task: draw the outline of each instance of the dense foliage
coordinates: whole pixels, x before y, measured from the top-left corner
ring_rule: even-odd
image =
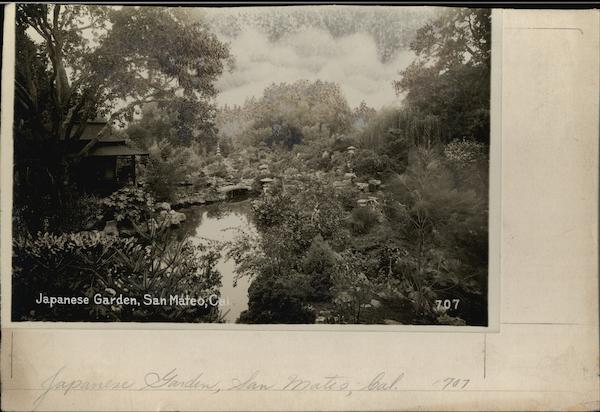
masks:
[[[96,6],[73,6],[21,4],[17,12],[17,31],[23,46],[23,64],[17,64],[17,117],[24,122],[22,128],[40,138],[62,139],[79,138],[87,121],[97,115],[110,115],[112,119],[132,117],[139,105],[153,101],[171,108],[184,117],[186,110],[193,110],[195,116],[202,117],[212,108],[208,99],[217,94],[212,83],[223,70],[224,63],[229,57],[226,47],[218,41],[212,33],[199,23],[193,23],[169,8],[135,7],[112,8]],[[28,30],[33,30],[42,40],[38,43],[32,41]],[[38,101],[39,91],[44,91],[45,101]],[[91,43],[87,36],[91,32],[97,40]],[[184,123],[187,128],[194,125],[189,121]]]
[[[217,8],[208,11],[191,9],[190,13],[198,15],[209,24],[217,32],[234,38],[245,30],[255,30],[266,35],[270,40],[275,41],[285,36],[312,29],[323,30],[335,37],[345,36],[360,32],[366,32],[374,38],[378,47],[378,57],[383,61],[390,61],[400,52],[408,46],[417,28],[430,17],[431,11],[421,7],[352,7],[344,8],[323,6],[318,8],[272,8],[259,11],[252,8],[239,8],[233,13],[229,11],[222,11]],[[389,29],[382,31],[382,26]]]
[[[253,203],[254,217],[261,236],[253,238],[243,237],[234,245],[232,256],[238,262],[238,274],[254,278],[249,295],[249,308],[239,320],[252,323],[308,322],[310,312],[315,319],[327,313],[327,322],[351,323],[392,321],[402,323],[437,323],[460,324],[466,319],[470,324],[486,324],[485,309],[487,281],[487,193],[481,191],[480,180],[462,178],[465,174],[473,176],[486,169],[487,153],[470,154],[470,161],[459,161],[462,168],[457,168],[457,154],[474,145],[455,142],[447,146],[424,147],[412,146],[401,174],[388,176],[386,187],[367,200],[364,206],[348,203],[347,195],[356,202],[357,194],[350,189],[336,189],[332,185],[317,181],[288,185],[285,192],[277,191],[263,197]],[[460,298],[464,305],[448,313],[436,307],[435,300],[449,297]]]
[[[287,168],[279,171],[284,187],[264,196],[254,204],[254,215],[261,236],[238,243],[234,256],[238,261],[240,275],[253,277],[248,311],[239,319],[243,322],[308,322],[311,314],[318,321],[347,323],[404,323],[485,324],[487,295],[487,214],[489,111],[489,12],[482,10],[446,10],[419,30],[411,46],[417,57],[396,84],[398,91],[405,94],[405,106],[374,111],[364,105],[349,111],[337,109],[336,113],[346,113],[350,125],[331,134],[314,134],[314,139],[293,141],[294,149],[290,156],[273,145],[271,149]],[[271,114],[283,110],[298,130],[308,130],[318,116],[310,115],[310,98],[299,96],[288,85],[282,98],[272,92],[285,87],[281,85],[265,91],[266,103],[277,102],[266,113]],[[254,101],[241,108],[234,108],[225,114],[244,130],[260,130],[256,114],[248,109]],[[302,176],[316,176],[315,180],[306,186],[286,170],[301,170],[308,166]],[[436,300],[460,299],[461,304],[449,310],[437,305]],[[263,138],[244,142],[256,145],[272,143]],[[264,127],[265,136],[270,136],[271,129]],[[271,167],[281,163],[272,158]]]
[[[145,104],[154,103],[173,116],[172,126],[177,139],[182,142],[199,141],[214,138],[214,97],[217,92],[213,84],[230,60],[228,49],[201,23],[189,21],[185,15],[172,8],[136,7],[117,8],[88,5],[18,4],[16,17],[15,138],[15,206],[24,208],[45,205],[24,216],[33,230],[42,229],[43,219],[68,208],[67,198],[77,195],[78,188],[73,187],[71,168],[115,122],[131,121]],[[102,130],[75,153],[67,151],[70,142],[80,139],[91,120],[104,117],[109,120]]]
[[[113,193],[109,196],[101,200],[100,204],[102,208],[101,213],[97,215],[97,220],[114,220],[118,222],[122,222],[131,224],[146,221],[151,218],[155,210],[155,200],[150,194],[138,188],[126,187]]]
[[[165,201],[174,201],[176,188],[180,182],[184,181],[190,172],[190,162],[192,155],[191,150],[179,147],[175,147],[166,140],[162,140],[149,148],[150,154],[145,173],[145,182],[150,190],[158,200]]]
[[[13,306],[13,319],[97,321],[178,321],[197,322],[218,320],[218,307],[185,307],[170,305],[142,306],[125,304],[57,305],[51,308],[47,305],[34,304],[31,294],[37,298],[40,294],[57,297],[87,296],[93,303],[95,294],[108,298],[122,295],[135,297],[141,302],[145,293],[157,298],[173,295],[190,295],[204,297],[219,295],[220,275],[215,266],[220,254],[215,245],[194,245],[189,241],[177,241],[168,232],[166,228],[139,233],[138,237],[117,237],[98,232],[65,233],[60,235],[42,234],[16,238],[14,242],[13,285],[13,299],[21,304]]]
[[[375,18],[399,25],[398,15],[347,9],[335,19],[329,8],[319,21],[310,9],[287,11],[276,9],[257,15],[241,10],[238,23],[256,25],[272,39],[284,38],[277,24],[285,17],[291,32],[307,27],[325,28],[335,37],[360,29],[343,26],[348,17],[365,16],[364,27],[377,38],[381,59],[389,61],[397,51],[400,37],[417,57],[394,84],[403,105],[376,109],[363,102],[352,108],[338,83],[305,79],[268,85],[259,97],[250,98],[241,106],[215,108],[216,82],[230,58],[228,49],[210,30],[236,37],[236,25],[220,19],[205,23],[194,13],[165,8],[110,8],[95,6],[22,5],[18,6],[15,147],[15,180],[13,290],[15,320],[221,321],[218,308],[165,305],[129,305],[47,306],[34,304],[30,294],[62,296],[120,296],[219,295],[221,276],[215,265],[223,256],[235,261],[236,279],[249,278],[248,307],[237,320],[244,323],[430,324],[485,325],[487,321],[490,11],[471,9],[444,9],[411,36],[398,33],[383,38],[373,23]],[[87,150],[67,156],[62,145],[80,138],[88,121],[99,115],[122,121],[123,128],[111,132],[147,150],[150,156],[138,165],[137,185],[121,188],[101,199],[84,193],[70,181],[69,170]],[[187,217],[173,209],[231,200],[240,195],[252,196],[250,217],[256,230],[219,245],[188,228],[179,240],[171,228]],[[444,299],[458,302],[449,308],[438,303]]]
[[[442,136],[446,142],[459,138],[468,137],[484,143],[489,143],[490,68],[491,64],[491,9],[481,9],[453,8],[447,10],[437,18],[420,28],[410,46],[418,58],[407,68],[401,72],[402,78],[395,83],[397,91],[406,93],[406,102],[423,113],[436,116],[444,127]]]
[[[241,146],[250,144],[254,145],[262,143],[270,147],[281,146],[288,148],[301,143],[312,144],[319,140],[350,131],[353,120],[353,114],[338,85],[330,82],[300,80],[292,84],[283,83],[271,85],[264,90],[263,96],[259,99],[248,100],[243,107],[224,107],[217,118],[219,127],[223,129],[223,135],[230,137]],[[232,123],[236,126],[232,130]]]

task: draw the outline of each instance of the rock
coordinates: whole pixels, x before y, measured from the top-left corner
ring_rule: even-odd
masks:
[[[357,182],[356,185],[360,191],[367,191],[369,187],[369,185],[370,184],[366,183]]]
[[[370,303],[374,308],[378,308],[381,307],[381,302],[379,300],[373,299],[370,302]]]
[[[176,226],[180,224],[187,219],[184,213],[172,210],[168,211],[160,211],[160,220],[162,224],[172,226]]]
[[[269,168],[270,167],[266,164],[262,164],[259,166],[259,170],[268,170]]]
[[[324,324],[326,322],[326,318],[323,316],[318,316],[317,318],[316,316],[315,323],[318,324]]]
[[[170,214],[171,218],[171,225],[178,225],[185,221],[186,220],[186,216],[184,213],[171,210],[169,214]]]
[[[373,196],[369,196],[368,198],[362,198],[357,200],[357,204],[361,207],[369,206],[375,209],[376,208],[378,204],[378,200],[377,198]]]
[[[113,235],[118,236],[119,232],[117,226],[117,222],[114,220],[109,220],[111,221],[107,221],[105,226],[103,230],[104,233],[108,235]]]
[[[359,199],[358,198],[357,203],[359,207],[364,207],[368,205],[368,199]]]
[[[329,158],[330,155],[328,151],[324,151],[322,154],[322,158],[325,159]]]
[[[355,173],[345,173],[344,175],[344,179],[348,180],[352,180],[356,178],[357,177]]]
[[[334,189],[338,189],[340,188],[347,187],[347,185],[348,185],[346,181],[334,181],[333,184]]]
[[[157,204],[156,202],[156,207],[158,210],[162,210],[167,211],[171,210],[171,205],[167,202],[158,202]]]
[[[271,187],[274,181],[274,179],[270,178],[264,178],[260,180],[260,183],[262,187],[263,193],[268,193],[271,191]]]

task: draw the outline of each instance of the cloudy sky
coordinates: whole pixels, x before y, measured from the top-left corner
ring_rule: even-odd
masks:
[[[392,82],[399,78],[398,71],[406,67],[414,58],[413,53],[405,46],[398,46],[387,60],[381,58],[381,46],[369,31],[376,27],[381,40],[386,38],[385,30],[396,30],[394,26],[366,27],[363,21],[358,28],[347,33],[332,35],[329,29],[312,24],[290,31],[285,30],[275,38],[259,25],[246,23],[237,26],[234,34],[226,34],[215,25],[217,33],[220,39],[230,44],[230,49],[235,61],[235,67],[232,72],[225,73],[217,83],[220,93],[217,99],[219,104],[242,105],[246,99],[252,96],[260,97],[264,89],[273,82],[293,82],[300,79],[332,81],[340,85],[351,107],[358,106],[363,99],[370,107],[378,108],[399,103],[399,99],[395,93]],[[208,20],[212,21],[214,12],[219,14],[218,20],[223,24],[222,18],[227,9],[221,9],[216,12],[208,11]],[[286,12],[278,14],[278,25],[285,25]],[[239,9],[231,11],[230,20],[240,13]],[[335,16],[336,10],[330,10],[329,14]],[[373,24],[377,24],[376,18]]]

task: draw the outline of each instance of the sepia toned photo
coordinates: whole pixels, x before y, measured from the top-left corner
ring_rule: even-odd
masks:
[[[415,325],[488,326],[491,10],[474,8],[377,6],[180,7],[17,4],[16,10],[14,102],[11,308],[12,322],[133,322],[314,325]]]

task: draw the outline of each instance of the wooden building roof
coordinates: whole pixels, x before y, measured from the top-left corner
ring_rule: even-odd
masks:
[[[150,153],[129,143],[127,143],[125,139],[105,138],[100,138],[90,150],[86,157],[124,156],[131,156],[135,155],[146,156]],[[76,153],[82,150],[92,139],[79,139],[65,142],[65,151],[68,153]]]
[[[136,147],[129,146],[124,143],[118,145],[102,146],[97,144],[88,154],[89,157],[115,156],[149,155],[148,152],[143,150]]]
[[[110,136],[111,131],[108,127],[100,136],[98,140],[89,152],[86,157],[128,156],[139,155],[144,156],[150,153],[133,145],[122,138],[116,138]],[[106,120],[96,119],[87,122],[86,127],[82,135],[79,139],[75,139],[63,141],[65,151],[68,153],[76,153],[83,149],[89,142],[95,138],[98,134],[106,125]]]

